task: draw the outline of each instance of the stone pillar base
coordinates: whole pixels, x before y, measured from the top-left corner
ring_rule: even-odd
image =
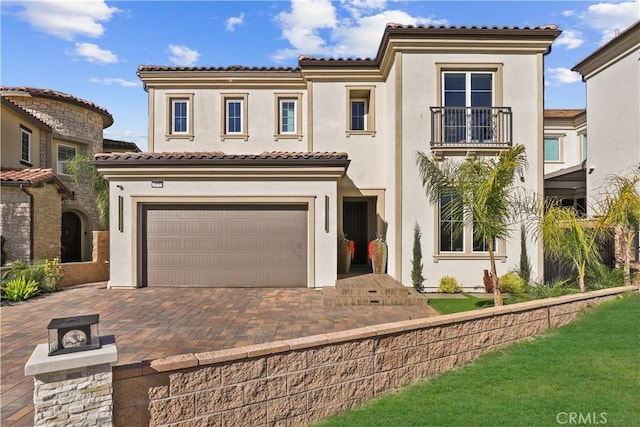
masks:
[[[34,375],[34,426],[66,426],[71,425],[94,426],[113,426],[112,372],[111,367],[118,361],[117,350],[114,337],[101,337],[102,348],[88,351],[48,356],[48,344],[38,344],[25,366],[25,375]]]

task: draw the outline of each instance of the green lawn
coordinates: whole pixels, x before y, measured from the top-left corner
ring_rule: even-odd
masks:
[[[494,305],[492,298],[479,298],[469,294],[463,294],[467,298],[435,298],[429,299],[428,303],[441,314],[447,314],[464,311],[475,310],[480,308],[491,307]]]
[[[473,364],[447,372],[429,380],[422,380],[400,390],[373,400],[364,406],[321,422],[318,426],[471,426],[477,427],[514,426],[604,425],[615,426],[640,426],[640,313],[640,297],[637,293],[604,304],[592,313],[567,326],[552,330],[532,341],[515,344],[507,349],[485,355]]]

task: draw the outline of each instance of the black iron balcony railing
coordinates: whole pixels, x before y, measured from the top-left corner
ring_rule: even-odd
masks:
[[[486,148],[507,147],[512,145],[512,113],[510,107],[431,107],[431,144],[432,148],[458,146],[463,147]]]

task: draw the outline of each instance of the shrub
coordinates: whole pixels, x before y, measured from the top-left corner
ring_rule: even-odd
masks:
[[[425,279],[422,275],[423,267],[422,258],[421,241],[420,243],[421,235],[421,231],[419,225],[416,223],[414,227],[414,237],[413,252],[412,267],[411,276],[413,285],[416,290],[422,292],[424,289],[423,283]]]
[[[440,279],[439,286],[439,292],[448,293],[458,293],[462,291],[462,290],[457,281],[454,277],[450,276],[445,276]]]
[[[530,299],[528,300],[542,299],[561,296],[568,294],[578,293],[581,291],[574,286],[570,285],[570,279],[564,279],[548,284],[543,284],[525,285],[525,293],[518,299]]]
[[[527,239],[525,226],[521,224],[521,245],[520,262],[519,273],[520,277],[524,280],[525,284],[528,284],[530,280],[531,270],[530,260],[527,251]]]
[[[601,263],[595,263],[597,264],[590,265],[587,270],[585,276],[586,287],[591,290],[603,289],[620,286],[624,286],[624,270],[619,268],[612,269]]]
[[[57,291],[60,287],[64,278],[64,271],[62,267],[59,262],[59,258],[55,258],[50,260],[45,260],[43,263],[44,272],[45,274],[44,281],[40,283],[40,287],[43,291],[48,292]]]
[[[22,301],[30,298],[38,294],[40,290],[36,281],[32,279],[27,280],[24,276],[21,276],[7,281],[3,287],[2,292],[3,298],[9,301]]]
[[[9,263],[10,269],[3,275],[3,281],[7,281],[21,277],[25,277],[26,281],[33,280],[37,283],[44,282],[45,274],[44,266],[40,264],[31,265],[19,260]]]
[[[522,295],[525,291],[525,281],[519,274],[514,272],[511,272],[504,275],[499,278],[499,283],[501,291],[517,296],[518,295]]]

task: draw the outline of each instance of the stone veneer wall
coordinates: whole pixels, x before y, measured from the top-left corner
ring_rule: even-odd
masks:
[[[0,234],[6,238],[5,249],[7,252],[7,262],[17,260],[28,262],[31,256],[30,237],[31,209],[31,203],[29,195],[22,191],[19,187],[9,186],[2,186],[0,193]]]
[[[42,98],[35,96],[14,96],[8,95],[7,98],[50,126],[54,132],[61,135],[84,139],[91,143],[90,150],[95,153],[102,151],[103,135],[103,120],[101,115],[95,111],[91,109],[70,103],[48,98]]]
[[[64,287],[79,284],[105,281],[109,280],[109,231],[93,231],[92,261],[88,262],[82,262],[66,263],[62,264],[64,272],[64,279],[62,285]]]
[[[638,287],[623,287],[449,315],[386,324],[333,333],[211,352],[179,355],[133,365],[114,367],[114,422],[116,426],[168,426],[183,427],[197,425],[276,425],[301,426],[349,409],[420,378],[429,377],[476,359],[483,354],[572,321],[584,310],[598,305],[626,291],[637,291]]]
[[[33,195],[33,208],[34,212],[33,237],[34,247],[33,260],[42,260],[47,259],[60,258],[61,254],[60,242],[61,236],[61,196],[58,192],[58,188],[52,184],[46,184],[39,187],[29,187],[26,190]]]
[[[42,410],[36,411],[34,419],[34,426],[68,426],[81,425],[112,426],[112,372],[110,364],[102,364],[66,371],[62,371],[38,375],[34,378],[34,405]]]

